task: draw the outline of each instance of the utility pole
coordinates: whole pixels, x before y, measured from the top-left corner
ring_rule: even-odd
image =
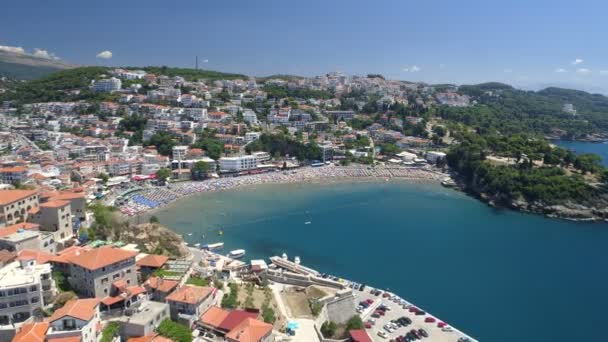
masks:
[[[198,56],[196,56],[195,66],[195,70],[198,70]]]

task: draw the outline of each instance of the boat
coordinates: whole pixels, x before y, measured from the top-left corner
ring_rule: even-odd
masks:
[[[294,258],[294,262],[299,265],[301,261],[299,256],[297,256]]]
[[[191,236],[192,236],[192,233],[189,233],[186,235]]]
[[[305,225],[307,225],[311,224],[311,221],[307,221],[306,220]]]
[[[281,257],[283,260],[287,260],[288,258],[287,254],[285,253],[283,253]]]
[[[233,259],[237,259],[242,257],[245,255],[246,251],[243,249],[239,249],[231,251],[230,251],[228,255],[227,256]]]
[[[208,250],[210,251],[215,250],[219,250],[223,249],[224,245],[224,243],[222,242],[217,243],[207,244],[203,245],[202,249]]]
[[[195,242],[194,247],[199,248],[200,248],[201,244],[200,243],[196,243]]]

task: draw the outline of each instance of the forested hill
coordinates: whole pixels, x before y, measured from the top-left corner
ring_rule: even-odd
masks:
[[[472,97],[479,105],[466,108],[444,108],[441,114],[444,118],[451,119],[482,129],[495,129],[504,134],[514,134],[524,132],[533,133],[571,139],[583,139],[592,134],[606,134],[608,130],[608,97],[597,94],[592,94],[582,91],[557,88],[548,88],[537,92],[533,91],[518,90],[508,85],[500,83],[483,83],[485,84],[460,86],[459,91]],[[564,104],[573,104],[576,115],[563,111]]]

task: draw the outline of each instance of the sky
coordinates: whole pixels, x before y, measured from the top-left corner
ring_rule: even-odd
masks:
[[[157,65],[193,67],[198,55],[200,68],[265,76],[278,73],[308,76],[337,71],[354,74],[380,73],[392,79],[438,83],[470,84],[497,80],[528,89],[558,86],[608,93],[608,45],[605,38],[608,31],[608,1],[518,0],[501,1],[489,0],[429,0],[421,1],[399,0],[317,0],[295,1],[283,0],[165,1],[2,0],[0,15],[0,48],[21,48],[26,52],[83,65],[134,66]]]

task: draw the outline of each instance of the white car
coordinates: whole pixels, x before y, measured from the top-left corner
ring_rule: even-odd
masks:
[[[381,337],[386,339],[388,336],[388,334],[386,332],[382,331],[378,331],[378,334],[377,335]]]
[[[448,326],[446,326],[441,329],[444,332],[451,332],[453,331],[452,327]]]

